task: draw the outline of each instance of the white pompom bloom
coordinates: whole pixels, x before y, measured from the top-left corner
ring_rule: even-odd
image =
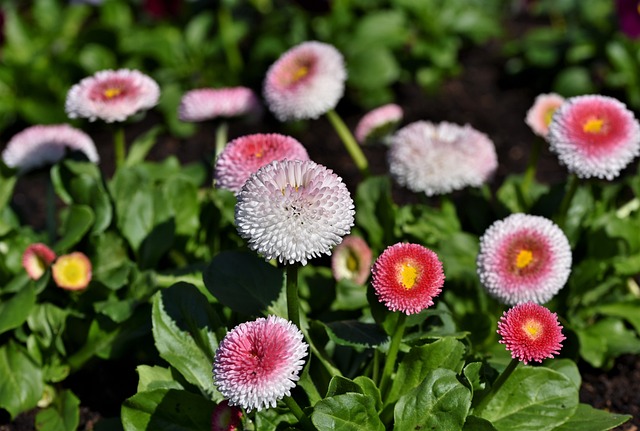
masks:
[[[334,108],[343,95],[344,91],[344,85],[347,75],[342,54],[336,48],[331,45],[315,41],[300,43],[286,52],[269,68],[265,79],[263,93],[269,108],[280,121],[307,119],[314,119]]]
[[[290,395],[291,389],[295,387],[304,364],[308,346],[304,341],[303,333],[292,323],[283,318],[271,315],[267,317],[240,324],[227,333],[216,351],[213,369],[214,380],[218,390],[228,401],[231,406],[238,405],[250,411],[254,409],[259,411],[271,407],[276,407],[278,400]]]
[[[178,110],[179,120],[187,122],[199,122],[220,117],[229,118],[243,116],[258,116],[262,111],[261,106],[255,94],[250,88],[242,87],[229,87],[227,88],[202,88],[189,91],[183,95]]]
[[[410,124],[399,130],[391,137],[388,158],[390,173],[397,182],[415,192],[423,192],[428,196],[447,193],[470,186],[479,186],[485,183],[497,168],[497,156],[493,142],[484,134],[467,125],[461,126],[446,122],[435,124],[425,121],[419,121]]]
[[[122,69],[118,70],[102,70],[89,77],[85,78],[71,88],[66,96],[65,109],[70,118],[88,118],[91,122],[100,119],[109,122],[121,122],[139,111],[150,109],[158,103],[160,92],[158,84],[150,77],[136,70]]]
[[[261,168],[247,180],[238,196],[235,211],[236,224],[240,236],[248,240],[249,247],[264,256],[266,260],[277,259],[282,263],[292,264],[299,261],[305,266],[308,259],[325,254],[330,255],[333,247],[342,241],[342,237],[348,234],[354,222],[354,203],[342,179],[331,170],[312,161],[286,160],[273,162]]]
[[[549,137],[550,149],[557,154],[561,163],[567,166],[568,170],[581,178],[597,177],[612,180],[640,153],[640,125],[632,112],[621,102],[613,98],[599,95],[585,95],[567,99],[554,115],[549,128]]]
[[[505,304],[512,305],[528,302],[542,304],[553,298],[566,283],[571,271],[572,256],[569,242],[562,230],[553,222],[543,217],[518,213],[493,223],[485,232],[480,240],[480,249],[477,261],[477,271],[482,283],[490,294]]]
[[[24,173],[49,164],[54,164],[64,158],[67,151],[78,151],[84,154],[88,160],[94,163],[99,163],[99,157],[93,140],[85,133],[69,125],[64,124],[60,125],[39,125],[30,127],[14,135],[8,143],[2,154],[2,159],[7,166],[18,169],[19,172]]]

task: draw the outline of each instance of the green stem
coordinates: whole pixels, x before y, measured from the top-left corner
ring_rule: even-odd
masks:
[[[329,110],[326,115],[341,139],[346,149],[363,176],[366,177],[369,175],[368,162],[360,147],[350,131],[335,110]]]
[[[56,197],[52,178],[49,176],[46,183],[46,226],[50,244],[54,243],[56,236]]]
[[[288,396],[283,398],[283,400],[291,412],[297,418],[299,422],[305,430],[312,431],[316,431],[315,427],[310,420],[297,403],[292,397]]]
[[[516,358],[513,358],[504,370],[496,380],[490,390],[483,397],[479,399],[475,408],[474,409],[474,415],[478,416],[486,407],[491,400],[500,389],[519,364],[520,361]]]
[[[522,193],[526,200],[529,195],[529,189],[532,182],[534,181],[537,168],[537,164],[541,150],[542,146],[542,142],[540,139],[536,139],[533,144],[526,169],[524,175],[522,186]]]
[[[286,287],[287,305],[288,319],[300,329],[300,314],[299,307],[298,288],[297,284],[298,280],[298,263],[286,265]]]
[[[126,157],[125,135],[124,131],[124,127],[120,126],[121,127],[117,127],[114,133],[114,152],[116,168],[120,167],[124,164]]]
[[[567,215],[571,201],[572,201],[578,186],[578,179],[575,174],[571,174],[568,179],[567,189],[561,203],[557,221],[558,226],[563,229],[566,221]]]
[[[222,121],[216,129],[215,138],[215,159],[219,158],[218,157],[224,149],[227,143],[228,131],[228,124],[226,121]]]
[[[383,399],[388,395],[388,393],[391,376],[394,370],[397,356],[406,325],[407,316],[403,313],[399,313],[398,317],[385,363],[382,374],[380,389]]]

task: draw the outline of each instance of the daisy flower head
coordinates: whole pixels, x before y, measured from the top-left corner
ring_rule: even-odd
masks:
[[[441,262],[435,252],[421,245],[408,243],[398,243],[389,247],[377,258],[372,269],[372,285],[380,302],[384,303],[390,310],[403,312],[408,315],[417,313],[434,304],[433,299],[441,292],[445,277]]]
[[[271,407],[276,407],[277,401],[290,394],[290,390],[295,387],[300,371],[304,365],[303,358],[307,356],[308,345],[304,342],[302,332],[292,323],[283,318],[271,315],[267,317],[240,324],[227,333],[216,351],[213,367],[214,381],[219,392],[228,399],[231,406],[240,406],[249,411],[255,409],[259,411]]]
[[[308,153],[302,144],[294,138],[279,134],[273,133],[271,134],[253,134],[240,137],[228,143],[216,161],[214,174],[217,187],[229,190],[238,194],[249,177],[261,167],[274,161],[286,159],[293,160],[309,160]]]
[[[572,256],[569,242],[562,230],[554,223],[544,217],[517,213],[495,222],[486,230],[480,239],[480,249],[477,259],[477,272],[482,283],[489,293],[503,303],[511,305],[527,302],[544,303],[550,300],[565,285],[571,270]]]
[[[83,153],[90,162],[99,163],[99,157],[94,142],[86,133],[67,124],[59,125],[38,125],[29,127],[13,136],[8,143],[2,154],[3,162],[9,167],[18,169],[21,174],[50,164],[54,164],[64,158],[68,151],[77,151]]]
[[[22,257],[22,265],[31,279],[38,280],[51,265],[56,258],[56,253],[43,243],[33,243],[27,247]]]
[[[525,122],[532,130],[536,135],[546,138],[548,134],[552,118],[557,109],[561,106],[565,99],[561,96],[555,93],[551,93],[547,94],[541,94],[537,96],[532,106],[528,111],[526,115]]]
[[[369,142],[378,141],[384,138],[394,132],[398,124],[402,121],[403,115],[403,110],[398,104],[386,104],[370,111],[361,118],[356,127],[355,136],[360,144],[364,144]]]
[[[240,407],[234,406],[230,406],[228,400],[224,400],[217,404],[212,413],[211,424],[211,431],[238,431],[243,429],[242,420],[243,413]]]
[[[92,277],[92,266],[90,261],[86,255],[81,252],[75,252],[58,257],[52,265],[52,272],[54,280],[57,286],[66,290],[84,290],[88,285]]]
[[[369,276],[371,268],[372,256],[372,252],[365,240],[358,236],[353,235],[349,235],[344,238],[342,242],[336,246],[333,252],[331,260],[331,265],[333,276],[337,280],[347,279],[357,284],[364,284]]]
[[[507,350],[511,352],[512,358],[521,360],[525,365],[531,361],[541,362],[547,358],[552,358],[559,353],[562,346],[562,341],[567,338],[562,334],[562,327],[558,320],[557,315],[543,306],[533,303],[522,303],[505,312],[498,323],[497,333],[503,338],[498,342],[505,345]]]
[[[331,170],[312,161],[290,160],[272,162],[262,167],[249,178],[238,195],[235,210],[235,221],[240,236],[248,240],[249,247],[264,256],[266,260],[276,259],[280,262],[291,264],[299,261],[305,266],[308,259],[325,254],[330,255],[333,247],[341,242],[343,236],[348,234],[354,222],[354,203],[343,180]]]
[[[268,69],[264,83],[263,93],[269,108],[279,121],[307,119],[314,119],[334,108],[343,95],[344,91],[344,85],[347,75],[342,54],[332,45],[315,41],[308,41],[300,44],[287,51]]]
[[[88,118],[91,122],[100,119],[108,123],[125,121],[129,117],[140,111],[150,109],[158,103],[160,92],[159,86],[153,79],[137,70],[120,69],[118,70],[103,70],[83,79],[72,87],[67,94],[65,105],[65,109],[69,118]]]
[[[202,88],[189,91],[183,95],[178,110],[179,120],[187,122],[199,122],[221,117],[229,118],[245,116],[258,116],[262,111],[260,103],[254,92],[250,88],[244,87],[229,87],[227,88]]]
[[[487,136],[468,125],[462,126],[446,122],[436,124],[425,121],[419,121],[410,124],[397,131],[390,139],[390,146],[388,154],[388,161],[390,173],[397,183],[415,192],[423,192],[428,196],[444,194],[470,186],[476,187],[485,183],[497,168],[497,156],[493,142]]]
[[[556,112],[550,125],[548,138],[551,150],[557,154],[561,163],[567,166],[568,170],[581,178],[597,177],[612,180],[640,153],[640,126],[633,114],[623,103],[611,97],[596,95],[570,97]]]

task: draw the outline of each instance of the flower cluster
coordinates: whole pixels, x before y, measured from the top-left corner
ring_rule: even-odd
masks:
[[[86,288],[91,280],[92,276],[92,266],[88,257],[83,252],[73,252],[65,255],[57,256],[55,252],[46,245],[42,243],[33,243],[27,247],[22,256],[22,265],[29,277],[34,280],[39,280],[50,267],[55,284],[59,287],[66,290],[82,290]]]
[[[392,135],[388,156],[389,171],[397,182],[415,192],[423,192],[428,196],[447,193],[470,186],[479,186],[485,183],[497,168],[497,156],[493,142],[484,134],[467,125],[461,126],[446,122],[435,124],[424,121],[420,121],[409,124]]]

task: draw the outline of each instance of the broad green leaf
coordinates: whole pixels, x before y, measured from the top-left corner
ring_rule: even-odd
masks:
[[[351,393],[326,398],[315,404],[311,418],[318,431],[382,431],[385,429],[377,414],[374,399],[366,395]]]
[[[486,383],[482,375],[483,365],[481,362],[472,362],[464,366],[463,373],[469,384],[472,394],[472,395],[485,389],[486,387]]]
[[[196,234],[200,224],[199,220],[200,210],[198,198],[198,188],[190,179],[177,175],[163,185],[162,190],[167,204],[171,206],[175,215],[176,234],[180,235],[191,236]]]
[[[270,408],[268,409],[264,409],[255,413],[255,422],[256,430],[265,431],[273,431],[282,430],[284,424],[293,424],[298,422],[297,418],[288,409],[276,408]]]
[[[465,424],[462,431],[496,431],[496,429],[490,422],[485,419],[479,418],[472,415],[467,416]]]
[[[369,378],[365,376],[359,376],[352,380],[361,387],[364,394],[369,396],[375,400],[375,407],[377,411],[381,410],[383,405],[382,403],[380,390],[374,382],[374,381]]]
[[[125,166],[133,166],[144,161],[148,153],[156,143],[158,135],[164,131],[164,126],[160,125],[156,125],[142,135],[136,138],[129,147],[127,157],[125,161]]]
[[[161,357],[180,372],[188,382],[197,386],[203,391],[213,396],[220,397],[214,386],[211,370],[215,351],[218,345],[218,340],[215,332],[218,328],[212,326],[212,322],[218,321],[206,299],[193,285],[185,283],[178,283],[155,294],[153,298],[152,325],[155,343]]]
[[[0,209],[3,209],[11,199],[13,195],[14,188],[17,180],[17,177],[14,172],[5,165],[4,162],[0,162]]]
[[[122,423],[126,431],[150,430],[159,431],[211,431],[211,414],[216,405],[201,395],[197,395],[187,391],[174,389],[156,389],[150,391],[140,392],[124,401],[122,408]]]
[[[36,366],[25,352],[22,347],[11,340],[0,347],[0,388],[0,407],[8,411],[12,419],[18,414],[35,407],[42,395],[44,387],[42,376],[42,370]]]
[[[139,380],[137,388],[137,392],[143,392],[158,389],[184,389],[180,383],[174,379],[171,369],[158,366],[139,365],[136,369],[139,376]]]
[[[327,333],[332,341],[339,345],[358,347],[375,347],[387,342],[389,338],[386,334],[378,325],[370,323],[365,323],[354,320],[337,321],[326,324]]]
[[[457,430],[462,429],[471,404],[471,395],[469,390],[457,380],[456,372],[448,369],[439,368],[429,372],[419,385],[410,391],[406,392],[398,401],[394,409],[395,429],[402,430],[430,429]]]
[[[216,255],[203,274],[203,279],[206,287],[217,300],[237,312],[249,315],[256,315],[267,309],[271,305],[276,302],[283,287],[284,276],[283,271],[269,264],[254,254],[245,252],[224,251]]]
[[[397,208],[392,199],[391,192],[391,183],[389,178],[385,176],[367,178],[358,185],[355,197],[356,211],[356,222],[359,227],[366,231],[370,246],[374,249],[382,250],[388,245],[393,243],[393,229]]]
[[[553,429],[553,431],[603,431],[612,429],[632,419],[631,415],[616,414],[601,410],[595,409],[589,405],[580,403],[573,416],[571,416],[567,422]]]
[[[627,320],[634,328],[639,335],[640,333],[640,299],[631,301],[607,304],[602,305],[595,307],[596,311],[602,314],[610,316],[617,317]]]
[[[509,377],[501,388],[495,394],[482,411],[474,412],[474,415],[487,419],[500,431],[544,431],[551,430],[567,421],[574,413],[578,405],[578,390],[573,381],[563,374],[545,367],[537,367],[519,366]]]
[[[447,337],[425,345],[413,347],[404,357],[400,363],[390,391],[389,395],[385,400],[385,405],[390,404],[398,399],[403,394],[419,385],[431,372],[439,368],[448,369],[458,372],[461,371],[465,349],[464,345],[459,341],[453,338]]]
[[[580,341],[580,355],[593,366],[597,368],[608,366],[612,359],[624,353],[640,354],[640,341],[634,331],[627,328],[622,320],[618,318],[609,317],[600,320],[593,324],[585,328],[574,328]]]
[[[577,388],[581,388],[582,380],[579,369],[574,361],[567,359],[554,359],[545,361],[544,365],[548,368],[554,370],[563,374],[571,380]]]
[[[94,213],[91,208],[85,205],[71,205],[64,224],[61,237],[55,246],[55,251],[59,253],[63,253],[69,250],[80,241],[89,230],[93,224],[95,219]]]
[[[331,380],[327,392],[326,397],[331,397],[348,393],[355,393],[364,394],[362,388],[357,384],[351,380],[342,376],[334,376]]]
[[[79,423],[79,410],[80,400],[69,390],[62,390],[54,399],[53,403],[48,407],[38,412],[35,419],[35,423],[37,431],[76,431]]]
[[[29,284],[8,299],[4,298],[0,300],[0,334],[7,331],[18,327],[27,320],[27,318],[36,302],[36,294],[32,284]]]

